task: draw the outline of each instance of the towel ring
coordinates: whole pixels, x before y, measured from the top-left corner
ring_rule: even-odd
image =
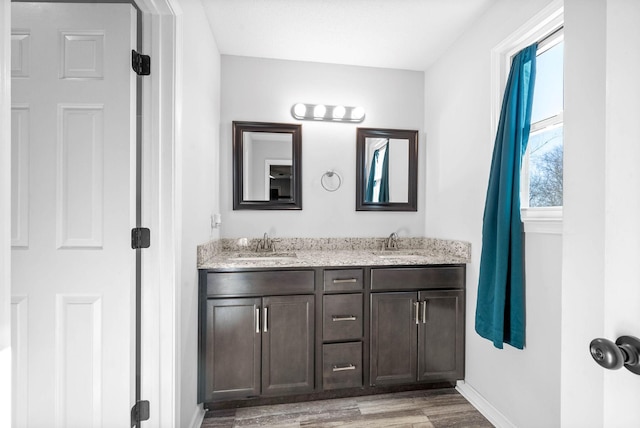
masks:
[[[340,175],[336,171],[330,170],[324,173],[321,178],[321,184],[324,189],[329,192],[334,192],[340,188],[342,183],[342,179]],[[330,178],[334,176],[334,175],[338,177],[338,182],[337,186],[333,187],[328,187],[325,183],[325,177],[329,177]]]

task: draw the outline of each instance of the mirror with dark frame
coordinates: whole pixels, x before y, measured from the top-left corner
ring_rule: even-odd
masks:
[[[254,210],[302,210],[301,173],[301,125],[274,123],[233,121],[233,210],[249,209]]]
[[[418,131],[406,130],[363,128],[357,128],[356,147],[356,211],[417,211],[417,176],[418,154]]]

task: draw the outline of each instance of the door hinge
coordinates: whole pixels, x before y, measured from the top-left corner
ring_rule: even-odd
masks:
[[[149,408],[150,404],[149,401],[142,400],[136,402],[136,404],[132,407],[131,412],[131,427],[137,427],[140,422],[149,420],[150,416],[150,412]]]
[[[136,249],[149,248],[150,246],[150,229],[146,228],[138,227],[131,230],[131,245],[132,249]]]
[[[139,75],[150,75],[150,55],[144,55],[139,53],[132,49],[132,67],[135,72]]]

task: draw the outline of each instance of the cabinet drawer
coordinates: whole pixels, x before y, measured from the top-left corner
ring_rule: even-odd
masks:
[[[362,376],[362,346],[361,342],[353,342],[351,343],[329,344],[323,345],[323,389],[327,390],[340,388],[361,387],[363,383]]]
[[[346,340],[361,339],[363,332],[363,298],[361,293],[356,294],[341,294],[325,295],[323,298],[323,340],[328,341]]]
[[[409,268],[384,268],[371,270],[371,290],[404,290],[464,288],[465,276],[465,270],[463,266],[447,266],[445,267]]]
[[[207,275],[207,295],[258,295],[281,294],[295,294],[310,293],[314,291],[314,273],[312,270],[304,271],[284,271],[236,272],[209,272]]]
[[[346,291],[359,290],[363,289],[363,269],[341,269],[337,270],[324,270],[324,291]]]

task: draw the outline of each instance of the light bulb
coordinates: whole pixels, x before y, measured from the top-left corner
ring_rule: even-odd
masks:
[[[355,107],[352,111],[351,115],[352,119],[354,119],[358,120],[363,118],[364,116],[364,109],[361,107]]]
[[[334,107],[333,112],[333,118],[336,119],[342,119],[344,116],[346,111],[345,107],[340,105],[341,106],[338,106]]]
[[[294,112],[296,116],[300,117],[304,117],[306,113],[306,107],[304,104],[300,103],[299,103],[294,106]]]
[[[314,118],[318,119],[322,119],[324,116],[326,112],[326,108],[324,105],[320,104],[320,105],[315,106],[314,111]]]

